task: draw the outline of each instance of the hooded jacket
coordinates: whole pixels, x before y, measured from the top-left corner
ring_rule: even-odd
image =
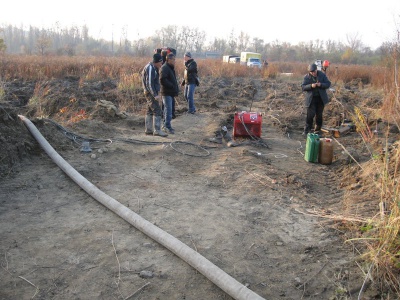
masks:
[[[303,82],[301,86],[303,91],[306,92],[305,97],[305,107],[309,107],[314,96],[318,97],[319,96],[322,100],[324,105],[326,105],[330,100],[328,97],[326,90],[327,89],[331,86],[331,83],[325,74],[321,71],[317,71],[317,76],[315,77],[308,73],[308,74],[304,76]],[[312,84],[317,82],[321,83],[321,87],[312,88]]]
[[[197,67],[197,63],[193,60],[195,59],[190,59],[185,62],[185,64],[184,79],[186,84],[196,84],[197,74],[198,72]]]

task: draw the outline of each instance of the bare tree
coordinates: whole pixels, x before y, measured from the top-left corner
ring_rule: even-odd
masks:
[[[247,50],[249,44],[250,38],[251,37],[247,34],[243,32],[241,32],[238,38],[238,48],[239,52]]]
[[[0,53],[4,53],[7,47],[6,46],[3,39],[0,39]]]
[[[4,53],[7,47],[6,46],[3,39],[1,37],[0,40],[0,53]],[[0,29],[0,32],[3,32],[3,29]]]
[[[207,48],[208,51],[223,53],[225,53],[228,49],[228,45],[226,40],[224,39],[213,38],[215,39],[211,42],[209,44]]]
[[[205,32],[200,30],[197,27],[194,32],[193,48],[197,53],[202,51],[206,38],[206,34]]]
[[[264,40],[262,39],[257,38],[253,38],[252,46],[253,46],[255,52],[261,52],[264,44]]]
[[[360,35],[357,33],[353,33],[355,34],[347,34],[346,37],[347,43],[347,47],[351,49],[352,52],[360,52],[363,45],[361,40],[358,36]]]
[[[44,55],[46,50],[51,47],[52,43],[52,41],[50,37],[49,36],[47,31],[43,29],[40,33],[39,37],[36,40],[36,48],[39,53],[43,56]]]
[[[234,35],[234,31],[233,28],[230,34],[228,43],[229,47],[229,52],[232,53],[236,52],[238,47],[235,36]]]
[[[194,38],[194,34],[191,28],[187,26],[183,26],[179,34],[179,43],[182,50],[184,52],[191,49],[192,47],[192,42]]]
[[[127,26],[123,26],[122,28],[121,37],[122,35],[121,41],[122,39],[121,44],[122,44],[121,47],[122,52],[126,54],[130,52],[130,49],[131,45],[128,39],[128,35]]]
[[[145,39],[139,39],[133,43],[133,47],[134,51],[137,56],[142,57],[149,56],[149,53],[151,53],[151,51],[149,48],[149,40],[146,41]]]
[[[171,47],[176,48],[178,43],[179,37],[178,31],[178,27],[173,25],[171,25],[162,28],[156,32],[160,39],[161,43],[162,44],[158,46],[167,46]]]

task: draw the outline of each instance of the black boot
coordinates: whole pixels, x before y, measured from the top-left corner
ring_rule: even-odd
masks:
[[[314,133],[319,134],[321,131],[321,126],[320,125],[316,125],[314,131]]]
[[[306,135],[310,132],[310,128],[307,124],[304,128],[304,130],[302,134],[304,136],[308,136]]]

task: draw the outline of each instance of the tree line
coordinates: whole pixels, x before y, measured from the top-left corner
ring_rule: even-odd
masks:
[[[212,53],[218,57],[223,55],[238,54],[243,51],[249,51],[261,53],[264,59],[271,61],[287,61],[308,62],[317,59],[327,59],[335,63],[372,65],[378,63],[391,47],[391,42],[383,43],[379,48],[374,50],[364,45],[357,35],[347,36],[346,43],[329,40],[313,40],[295,45],[277,40],[267,43],[263,40],[243,32],[236,34],[232,31],[227,39],[219,38],[209,41],[204,31],[186,26],[177,26],[171,25],[161,28],[152,36],[135,40],[128,40],[127,28],[123,28],[119,40],[96,39],[89,35],[89,28],[85,25],[81,26],[61,27],[57,23],[51,28],[39,28],[32,26],[26,29],[12,25],[3,25],[0,29],[0,52],[29,55],[89,55],[118,56],[129,55],[143,57],[151,55],[154,49],[166,46],[175,48],[179,54],[188,51],[195,53],[197,58],[206,57],[206,53]]]

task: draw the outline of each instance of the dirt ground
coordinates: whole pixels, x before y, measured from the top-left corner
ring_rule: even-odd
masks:
[[[101,190],[144,218],[189,246],[238,281],[265,299],[358,299],[381,299],[382,291],[368,280],[361,293],[368,267],[356,262],[360,249],[345,241],[348,237],[337,216],[372,215],[379,211],[374,195],[374,187],[363,181],[363,174],[347,153],[362,163],[368,161],[370,154],[355,131],[336,139],[332,165],[305,162],[305,139],[301,134],[305,116],[299,78],[254,79],[226,79],[204,78],[195,95],[196,115],[187,114],[182,95],[177,100],[177,118],[171,122],[177,133],[164,138],[144,135],[144,113],[128,113],[118,116],[96,103],[99,99],[113,100],[112,86],[83,92],[72,79],[54,82],[54,86],[69,85],[67,89],[57,91],[57,96],[72,92],[88,108],[93,107],[91,118],[74,123],[30,118],[37,128],[61,156],[82,175]],[[34,84],[13,82],[6,85],[8,100],[1,103],[0,140],[1,159],[0,198],[0,299],[233,299],[229,295],[181,259],[92,198],[66,175],[39,146],[17,115],[30,114],[26,105]],[[261,141],[244,138],[236,138],[237,147],[208,142],[219,128],[225,124],[231,133],[234,111],[254,111],[263,113]],[[371,109],[382,99],[382,95],[358,84],[336,86],[330,93],[332,100],[325,112],[327,125],[335,125],[338,115],[362,99]],[[81,137],[90,138],[91,153],[81,151]]]

